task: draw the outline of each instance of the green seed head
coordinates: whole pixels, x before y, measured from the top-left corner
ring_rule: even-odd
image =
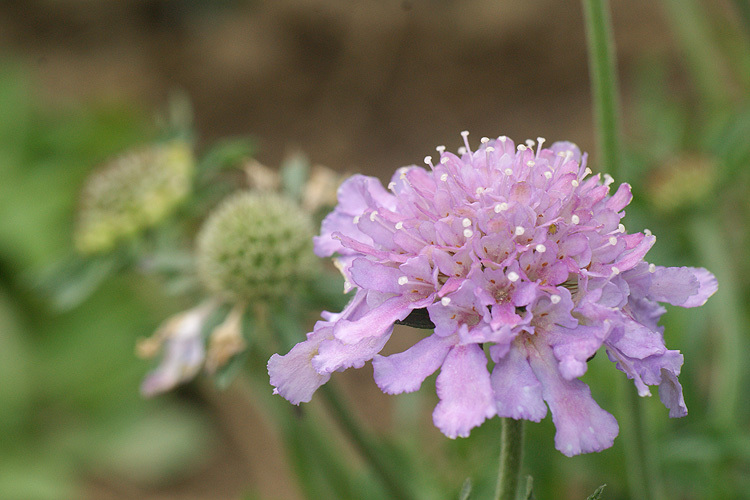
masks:
[[[197,239],[197,263],[200,276],[207,288],[216,294],[238,301],[274,301],[293,291],[295,287],[309,277],[317,261],[312,250],[313,225],[310,216],[293,201],[281,195],[265,192],[241,192],[227,199],[211,214],[199,232]]]
[[[74,242],[78,251],[83,254],[101,253],[110,250],[123,241],[131,238],[141,231],[162,221],[181,200],[189,193],[194,166],[192,151],[186,142],[175,141],[130,152],[107,163],[89,177],[83,188],[74,237]]]

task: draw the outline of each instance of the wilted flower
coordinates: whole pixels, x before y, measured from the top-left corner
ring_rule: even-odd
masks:
[[[183,141],[174,141],[130,152],[107,163],[87,180],[83,188],[74,237],[75,246],[80,253],[89,254],[104,252],[110,250],[123,241],[131,238],[141,231],[162,221],[172,210],[188,194],[194,169],[194,159],[189,145]]]
[[[587,370],[587,361],[604,345],[610,359],[635,382],[640,396],[650,395],[649,386],[658,385],[660,398],[674,418],[687,414],[678,377],[683,360],[679,351],[666,349],[658,320],[665,311],[659,301],[688,308],[701,305],[718,289],[714,276],[704,269],[659,267],[642,260],[656,239],[650,232],[628,234],[620,221],[632,195],[626,183],[610,194],[611,177],[592,176],[575,144],[562,142],[543,150],[543,138],[516,146],[509,138],[485,139],[476,151],[471,151],[464,132],[465,145],[457,156],[438,146],[439,159],[424,158],[429,170],[415,166],[399,169],[385,190],[375,177],[353,176],[339,188],[337,208],[323,221],[321,234],[314,241],[318,256],[338,255],[336,260],[355,296],[340,314],[325,313],[306,339],[284,356],[274,355],[267,365],[274,390],[294,404],[309,401],[316,389],[330,378],[331,373],[373,361],[375,383],[386,393],[415,392],[428,376],[440,368],[436,386],[440,401],[433,413],[434,424],[448,437],[467,436],[472,428],[493,416],[540,421],[550,409],[557,430],[556,449],[569,456],[610,447],[619,430],[615,418],[595,404],[587,385],[577,379]],[[378,354],[392,334],[394,324],[426,313],[435,331],[404,352],[385,357]]]
[[[237,301],[277,300],[287,294],[302,280],[309,276],[315,262],[310,240],[313,232],[311,218],[295,202],[281,195],[270,193],[248,191],[236,194],[223,202],[208,218],[197,237],[197,261],[199,273],[206,287],[212,292],[222,297]]]

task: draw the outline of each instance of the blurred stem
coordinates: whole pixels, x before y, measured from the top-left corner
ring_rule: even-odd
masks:
[[[519,481],[520,471],[522,463],[524,429],[523,428],[523,420],[517,420],[509,418],[502,418],[501,443],[501,448],[498,478],[495,491],[494,500],[516,500]]]
[[[664,498],[662,485],[659,473],[659,464],[653,454],[649,443],[643,409],[643,403],[629,379],[620,377],[619,389],[620,415],[619,421],[622,428],[622,436],[625,454],[628,484],[630,492],[630,498],[648,500],[659,500]]]
[[[616,72],[616,58],[610,17],[608,0],[582,0],[585,16],[588,46],[590,80],[592,89],[597,141],[601,161],[606,171],[614,178],[621,174],[621,163],[619,93]]]
[[[702,95],[701,97],[712,106],[723,106],[729,102],[729,90],[727,86],[729,78],[726,62],[712,37],[707,15],[697,0],[661,0],[667,15],[667,19],[679,40],[692,77]]]
[[[692,216],[690,228],[700,259],[716,275],[719,285],[719,292],[707,304],[718,329],[717,359],[714,364],[712,386],[709,392],[709,416],[714,425],[720,429],[728,429],[734,425],[738,404],[742,379],[743,345],[741,335],[743,324],[740,290],[732,257],[727,251],[726,239],[722,233],[722,224],[718,215]]]
[[[412,491],[404,480],[403,475],[398,472],[382,453],[376,442],[372,438],[359,424],[353,416],[352,412],[346,408],[341,397],[332,385],[326,384],[321,390],[328,407],[339,425],[351,441],[381,479],[384,485],[390,492],[393,498],[408,500],[414,498]]]

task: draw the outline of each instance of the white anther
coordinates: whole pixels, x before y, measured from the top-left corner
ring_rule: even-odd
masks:
[[[376,217],[377,217],[378,213],[377,211],[374,211],[369,214],[369,219],[373,222],[374,222]]]
[[[467,148],[462,146],[458,148],[457,151],[459,155],[463,155],[467,153]]]
[[[586,167],[586,169],[584,171],[584,177],[592,174],[592,170],[588,167]]]
[[[574,224],[579,224],[580,222],[580,218],[579,216],[574,214],[574,215],[571,216],[571,222]]]
[[[526,165],[530,167],[531,167],[535,166],[536,162],[532,160],[528,160],[530,161],[527,161]]]
[[[565,157],[566,156],[566,152],[562,151],[561,151],[557,153],[557,156],[561,157]]]
[[[432,166],[432,157],[428,155],[429,156],[425,156],[424,161],[425,164]]]
[[[505,143],[507,140],[507,136],[502,136],[498,137],[498,139],[499,140],[503,143]]]
[[[448,175],[447,173],[443,173],[440,177],[441,182],[442,181],[446,181],[448,179]]]
[[[506,168],[504,171],[504,173],[508,176],[514,175],[512,174],[514,173],[513,170],[511,168]]]
[[[621,233],[625,233],[626,229],[624,225],[623,224],[619,224],[618,227],[618,232]]]
[[[442,157],[441,156],[440,163],[442,164],[446,164],[449,160],[450,159],[446,156]]]
[[[528,148],[532,149],[534,145],[534,141],[530,139],[527,139],[525,142],[528,147]]]
[[[464,218],[462,221],[462,226],[465,228],[469,227],[473,224],[472,223],[471,219],[467,218]]]
[[[440,145],[435,148],[438,153],[443,154],[446,149],[447,148],[443,145]]]
[[[361,217],[362,216],[358,215],[353,218],[353,222],[355,225],[359,223]]]
[[[537,142],[540,148],[540,150],[544,142],[546,142],[546,139],[542,137],[537,137]]]
[[[546,250],[546,246],[543,244],[537,244],[535,248],[537,252],[542,253],[544,253]]]
[[[577,179],[573,179],[571,182],[572,186],[574,187],[578,187],[579,185],[579,181]]]
[[[402,286],[408,283],[409,280],[407,276],[402,276],[398,278],[398,284]]]
[[[466,238],[469,238],[474,234],[472,230],[467,228],[468,229],[464,229],[463,234]]]
[[[524,234],[525,233],[525,229],[521,226],[517,226],[514,231],[514,233],[516,236],[520,236]]]
[[[449,297],[443,297],[440,302],[443,306],[447,306],[450,304],[451,300]]]
[[[548,171],[544,173],[544,177],[549,180],[550,179],[554,176],[553,175],[551,172]]]
[[[520,143],[517,147],[517,150],[520,151],[524,151],[528,149],[525,145],[521,144]]]
[[[552,303],[553,304],[558,304],[561,300],[561,296],[556,294],[552,294],[551,296],[550,294],[550,300]]]
[[[395,224],[395,228],[398,230],[401,230],[403,227],[403,223],[404,222],[400,221]]]
[[[614,275],[618,275],[620,272],[619,268],[613,266],[611,269],[612,274]]]
[[[487,146],[485,150],[487,153],[494,152],[495,150],[495,148],[491,146]]]
[[[497,213],[499,213],[508,209],[509,207],[508,203],[502,202],[495,205],[494,210]]]
[[[483,187],[478,187],[475,191],[475,192],[477,195],[481,194],[487,190]]]
[[[644,232],[645,236],[652,236],[652,232],[648,229],[644,229],[643,234]]]
[[[480,141],[482,144],[486,144],[488,143],[490,139],[487,137],[482,137],[480,140]]]
[[[388,184],[388,189],[392,191],[395,189],[396,185],[396,183],[392,181]]]
[[[651,273],[655,273],[656,269],[656,265],[652,263],[650,263],[648,267],[649,272]]]
[[[469,131],[467,130],[463,130],[465,131],[460,132],[460,134],[465,140],[468,137],[469,133]]]
[[[616,245],[618,240],[617,239],[615,236],[610,236],[608,241],[610,245],[614,246]]]
[[[604,177],[604,185],[608,186],[615,182],[612,176],[608,174],[604,174],[603,179]]]
[[[510,282],[517,282],[520,277],[516,272],[512,271],[507,274],[507,277]]]

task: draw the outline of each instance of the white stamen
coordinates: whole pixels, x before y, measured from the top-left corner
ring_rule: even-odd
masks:
[[[458,148],[457,151],[459,155],[463,155],[467,153],[467,148],[462,146]]]
[[[530,139],[527,139],[525,142],[529,149],[533,149],[534,143],[534,141]]]
[[[539,155],[542,148],[543,143],[547,140],[546,139],[542,137],[537,137],[538,148],[537,151],[537,156]]]
[[[373,222],[374,222],[376,217],[377,217],[378,213],[377,211],[374,211],[369,214],[369,219]]]
[[[537,252],[542,253],[544,253],[546,250],[546,246],[543,244],[537,244],[535,248]]]
[[[440,177],[441,182],[442,181],[446,181],[448,179],[448,175],[447,173],[443,173]]]
[[[625,233],[626,229],[624,225],[623,224],[619,224],[618,227],[618,232],[621,233]]]
[[[451,300],[449,297],[443,297],[440,302],[443,306],[447,306],[450,304]]]
[[[616,245],[618,240],[617,239],[615,236],[610,236],[609,239],[609,244],[613,246],[615,246]]]
[[[446,147],[444,145],[440,145],[436,147],[436,151],[441,154],[446,150]]]
[[[392,181],[388,184],[388,189],[392,191],[395,189],[396,185],[396,183]]]
[[[531,167],[535,166],[536,162],[532,160],[528,160],[530,161],[527,161],[526,165],[530,167]]]
[[[482,144],[486,144],[488,143],[490,139],[487,137],[482,137],[480,140],[480,141]]]
[[[579,216],[574,214],[571,218],[571,222],[576,225],[580,223],[580,218]]]
[[[495,150],[495,148],[491,146],[487,146],[486,148],[486,152],[488,153],[496,151]]]
[[[516,272],[512,271],[507,274],[507,277],[510,282],[516,282],[520,277]]]
[[[446,156],[442,157],[441,156],[440,163],[442,164],[446,164],[449,160],[450,159]]]
[[[466,238],[469,238],[474,234],[472,230],[470,229],[464,229],[463,234]]]
[[[499,140],[503,143],[505,143],[507,140],[507,136],[502,136],[498,137],[498,139]]]
[[[508,176],[514,175],[513,174],[513,170],[510,168],[508,168],[504,170],[504,173]]]
[[[589,167],[586,167],[585,171],[584,169],[584,177],[593,173],[591,169]]]
[[[409,280],[407,276],[402,276],[398,278],[398,284],[402,286],[408,283]]]
[[[470,227],[472,225],[472,221],[468,218],[464,218],[462,221],[462,226],[466,228],[466,227]]]
[[[395,224],[395,228],[398,230],[401,230],[403,227],[403,223],[404,222],[400,221]]]
[[[544,177],[549,180],[550,179],[554,176],[553,175],[551,172],[548,171],[544,173]]]
[[[424,163],[432,167],[433,166],[432,161],[432,157],[428,155],[429,156],[425,156],[424,161]]]
[[[475,191],[476,194],[478,195],[486,191],[487,190],[483,187],[478,187]]]
[[[652,236],[652,232],[648,229],[644,229],[643,233],[647,236]]]
[[[648,269],[650,273],[655,273],[656,269],[656,265],[652,263],[650,263]]]
[[[502,202],[495,205],[494,210],[497,213],[499,213],[508,209],[508,204],[504,202]]]
[[[611,269],[612,274],[614,275],[618,275],[620,272],[619,268],[613,266]]]
[[[579,181],[577,179],[573,179],[571,182],[572,186],[574,187],[578,187],[579,185]]]
[[[463,138],[466,150],[467,151],[472,151],[468,142],[468,138],[469,132],[465,130],[461,132],[461,135]]]
[[[561,157],[565,157],[566,156],[566,152],[562,151],[561,151],[557,153],[557,156]]]
[[[353,218],[353,222],[355,225],[359,223],[361,217],[362,216],[358,215]]]
[[[556,294],[552,294],[551,296],[550,294],[550,301],[553,303],[551,304],[556,304],[560,302],[561,300],[561,296]]]
[[[524,151],[528,149],[525,145],[521,144],[520,143],[517,147],[517,150],[520,151]]]
[[[609,185],[610,185],[615,182],[614,181],[613,177],[610,175],[605,173],[603,177],[604,177],[604,185],[608,186]]]
[[[525,229],[521,226],[517,226],[514,231],[514,233],[516,236],[520,236],[524,234],[525,233]]]

